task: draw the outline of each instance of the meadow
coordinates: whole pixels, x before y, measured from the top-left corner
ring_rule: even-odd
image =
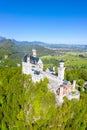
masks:
[[[65,62],[65,66],[68,67],[72,67],[70,66],[77,68],[87,68],[87,53],[85,52],[86,53],[74,52],[70,52],[68,53],[64,54],[66,55],[60,56],[52,56],[50,55],[46,56],[42,56],[41,58],[44,63],[44,64],[49,66],[50,64],[54,66],[58,66],[59,62],[59,61],[63,60]]]

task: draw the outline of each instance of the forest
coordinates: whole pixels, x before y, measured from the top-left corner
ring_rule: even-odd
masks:
[[[82,91],[82,89],[78,90],[80,91],[80,99],[79,101],[75,99],[70,101],[65,96],[64,100],[64,103],[60,106],[56,106],[56,101],[55,96],[49,89],[48,91],[47,85],[49,81],[45,78],[44,80],[39,82],[33,83],[30,75],[23,75],[21,72],[21,68],[15,67],[1,67],[0,70],[0,129],[3,130],[21,130],[19,129],[26,130],[86,130],[87,128],[87,89],[86,91]],[[87,80],[87,71],[79,70],[78,71],[74,69],[70,69],[66,70],[65,74],[66,80],[72,80],[75,75],[78,80],[78,77],[83,80]],[[81,85],[82,87],[82,83],[78,83]]]

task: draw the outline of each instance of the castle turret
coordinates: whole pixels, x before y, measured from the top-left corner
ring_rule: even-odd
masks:
[[[73,91],[75,91],[76,81],[77,80],[73,80]]]
[[[33,57],[36,57],[37,53],[36,55],[36,49],[32,49]]]
[[[58,68],[58,83],[59,87],[63,82],[64,78],[64,69],[65,71],[64,63],[65,62],[61,61]]]
[[[30,63],[30,57],[27,57],[27,63]]]
[[[30,57],[27,55],[25,55],[22,62],[22,73],[25,74],[30,74],[31,73],[30,66]]]

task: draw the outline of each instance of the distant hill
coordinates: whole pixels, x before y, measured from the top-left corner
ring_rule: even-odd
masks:
[[[41,55],[42,52],[44,56],[45,55],[53,52],[54,51],[47,49],[49,48],[44,48],[45,44],[46,43],[40,42],[36,42],[38,41],[32,42],[22,41],[22,42],[11,39],[7,39],[2,37],[0,39],[0,52],[4,52],[6,54],[20,53],[24,54],[28,53],[32,53],[32,49],[35,48],[37,51],[38,55]],[[41,46],[42,45],[44,46]]]
[[[31,53],[32,48],[35,48],[36,49],[39,56],[46,55],[54,55],[55,52],[60,52],[62,53],[72,51],[87,51],[87,45],[79,45],[71,44],[73,45],[69,44],[50,44],[38,41],[31,41],[33,42],[25,41],[18,41],[14,39],[8,39],[4,37],[0,36],[0,50],[4,50],[6,54],[7,53],[11,53],[11,54],[15,53],[19,53],[23,55],[25,55],[27,53]]]
[[[6,38],[1,36],[0,37],[0,43],[1,43],[6,40]]]
[[[30,54],[31,56],[32,52],[32,50],[34,47],[37,51],[37,56],[53,55],[54,55],[54,51],[53,50],[49,50],[49,49],[42,47],[44,46],[37,45],[33,44],[35,45],[29,44],[23,44],[25,43],[21,44],[15,44],[13,40],[9,39],[1,39],[0,42],[0,63],[1,61],[0,66],[5,66],[9,64],[9,66],[17,66],[17,63],[20,63],[21,64],[22,59],[25,54]],[[5,58],[6,57],[8,58]]]
[[[27,41],[18,41],[14,39],[10,39],[12,42],[13,43],[16,45],[20,46],[24,46],[22,47],[27,46],[34,46],[38,45],[49,49],[54,49],[55,51],[55,48],[58,49],[56,48],[61,49],[59,48],[72,50],[74,51],[75,50],[87,51],[87,44],[83,43],[82,45],[80,44],[74,44],[76,43],[70,44],[60,44],[54,43],[56,44],[49,43],[51,44],[39,41],[31,41],[33,42]],[[7,38],[0,36],[0,43],[3,41],[9,40]]]
[[[9,53],[14,53],[19,51],[19,47],[16,45],[9,39],[10,40],[5,40],[1,42],[0,43],[0,49],[1,51],[0,52],[3,50]]]
[[[19,57],[20,53],[19,55],[20,47],[14,44],[11,40],[5,40],[7,39],[3,40],[2,43],[0,40],[0,60],[4,58],[6,54],[10,59],[14,59],[12,58],[16,59],[14,58],[18,59],[16,57]],[[17,55],[18,55],[19,56],[17,56]]]
[[[4,37],[1,37],[0,35],[0,63],[1,61],[0,66],[7,66],[5,65],[9,64],[9,66],[17,66],[17,63],[20,63],[21,64],[22,59],[25,54],[27,54],[31,55],[32,53],[32,49],[36,49],[37,51],[37,56],[39,57],[46,56],[50,55],[48,56],[57,56],[57,57],[65,55],[68,52],[87,52],[87,45],[72,45],[66,44],[68,45],[62,44],[48,44],[43,42],[35,41],[31,42],[25,41],[17,41],[13,39],[8,39]],[[5,57],[7,56],[8,58],[6,59]],[[56,63],[58,62],[57,60]]]
[[[48,44],[44,42],[36,41],[28,42],[30,41],[18,41],[14,39],[12,39],[12,42],[16,44],[17,45],[34,45],[47,46]]]

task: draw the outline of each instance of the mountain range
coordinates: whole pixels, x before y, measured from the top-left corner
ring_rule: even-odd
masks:
[[[17,41],[13,39],[8,39],[4,37],[1,37],[0,35],[0,56],[3,57],[5,55],[13,56],[14,54],[19,56],[19,54],[22,58],[25,54],[29,53],[30,55],[32,53],[32,49],[36,48],[35,49],[37,50],[37,54],[38,56],[47,55],[53,54],[54,52],[53,50],[49,50],[49,49],[44,47],[43,45],[42,47],[43,44],[46,45],[42,42],[34,42],[20,41],[22,42],[18,41]]]
[[[14,66],[12,65],[16,66],[18,62],[19,63],[21,64],[22,59],[24,55],[28,54],[31,55],[32,53],[32,49],[36,49],[37,51],[37,55],[38,57],[51,55],[52,56],[57,56],[64,55],[68,52],[87,52],[87,45],[73,45],[65,44],[67,45],[63,44],[50,44],[38,41],[31,41],[33,42],[25,41],[18,41],[14,39],[8,39],[4,37],[0,36],[0,63],[1,61],[0,66],[10,65],[8,66]],[[5,59],[6,55],[9,58]]]
[[[87,51],[87,45],[85,44],[80,45],[82,44],[52,44],[51,42],[51,44],[39,41],[31,41],[33,42],[27,41],[18,41],[14,39],[8,39],[4,37],[0,36],[0,44],[9,40],[11,40],[9,41],[17,46],[24,47],[25,48],[29,46],[33,46],[31,47],[37,46],[41,46],[46,48],[50,50],[57,50],[61,48],[63,49],[76,50],[80,50]]]
[[[50,43],[49,43],[38,41],[31,41],[33,42],[27,41],[18,41],[14,39],[10,39],[11,41],[17,45],[38,45],[46,47],[52,47],[50,48],[54,47],[55,48],[60,48],[58,47],[62,48],[66,48],[65,47],[69,48],[74,47],[78,47],[76,48],[87,46],[87,44],[83,43],[84,44],[73,44],[75,43],[71,44],[63,44],[59,43],[61,44],[54,43],[56,44]],[[0,36],[0,42],[8,40],[8,38]]]
[[[48,43],[37,41],[31,41],[33,42],[25,41],[18,41],[14,39],[10,39],[11,41],[17,45],[36,45],[47,46],[48,44]],[[8,40],[10,40],[4,37],[0,36],[0,43],[4,41]]]

